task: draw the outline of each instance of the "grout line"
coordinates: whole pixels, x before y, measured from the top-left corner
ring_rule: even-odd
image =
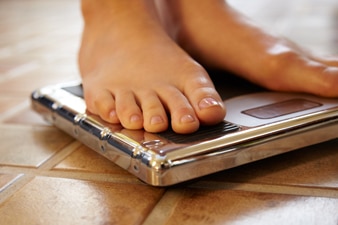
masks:
[[[83,180],[92,181],[102,182],[119,183],[145,184],[137,178],[131,174],[130,175],[122,174],[97,173],[93,172],[83,171],[61,170],[40,170],[35,168],[21,167],[2,166],[0,169],[0,173],[11,174],[23,174],[31,176],[38,176],[49,177],[71,179]]]
[[[8,110],[2,113],[0,113],[0,122],[2,122],[8,119],[14,115],[15,115],[19,112],[28,107],[30,107],[30,103],[29,100],[25,100],[24,102],[20,103],[13,107],[12,107]]]
[[[145,225],[162,224],[166,224],[166,223],[170,218],[176,208],[176,206],[184,196],[185,191],[183,191],[179,189],[168,189],[159,201],[155,206],[153,210],[149,213],[145,220],[142,224]]]
[[[44,162],[39,166],[38,170],[49,170],[54,168],[55,166],[56,165],[68,156],[82,146],[82,142],[81,144],[80,142],[75,140],[76,141],[73,141],[65,147],[50,158]]]
[[[200,181],[196,183],[188,186],[192,188],[211,189],[223,189],[245,191],[251,192],[268,193],[278,194],[295,195],[306,196],[319,197],[338,198],[338,188],[332,187],[327,187],[303,186],[299,186],[284,184],[277,185],[269,184],[238,183],[226,182],[201,181]]]
[[[144,220],[143,225],[162,224],[166,224],[170,220],[172,215],[173,215],[177,205],[184,197],[189,188],[204,189],[225,190],[229,190],[242,191],[264,193],[269,194],[292,195],[302,196],[317,197],[338,198],[338,188],[331,187],[331,188],[298,186],[284,185],[255,184],[223,182],[204,181],[200,181],[187,186],[185,189],[168,189],[163,196]]]
[[[18,66],[10,70],[6,73],[5,74],[4,72],[0,78],[0,83],[14,78],[17,77],[24,75],[32,71],[38,69],[40,65],[39,63],[35,61],[31,61],[31,62],[26,63]]]
[[[187,188],[207,189],[224,190],[234,190],[251,192],[268,193],[277,194],[294,195],[318,197],[338,198],[338,188],[332,187],[297,186],[292,185],[255,184],[226,182],[200,181],[193,184],[188,185]],[[122,174],[99,173],[83,171],[61,170],[43,170],[34,168],[22,167],[0,166],[0,173],[9,174],[23,174],[31,176],[40,176],[60,178],[102,182],[119,183],[142,184],[147,185],[131,174],[130,175]],[[172,191],[176,189],[168,189]]]
[[[81,172],[69,170],[52,170],[57,164],[77,149],[83,144],[75,140],[73,141],[49,159],[42,163],[38,168],[34,167],[3,166],[2,164],[0,167],[0,173],[7,174],[13,174],[17,175],[16,177],[3,187],[0,190],[0,205],[4,202],[25,185],[37,176],[51,177],[65,179],[72,179],[92,181],[105,182],[117,183],[138,184],[145,184],[132,175],[129,176],[125,174],[121,175],[117,174],[97,173],[89,172]]]
[[[15,182],[21,177],[24,175],[22,174],[20,174],[18,175],[2,187],[0,189],[0,193],[1,193]]]
[[[2,204],[13,195],[17,192],[28,183],[35,178],[33,177],[35,176],[28,176],[23,174],[19,174],[19,175],[6,185],[1,189],[0,190],[0,205]]]

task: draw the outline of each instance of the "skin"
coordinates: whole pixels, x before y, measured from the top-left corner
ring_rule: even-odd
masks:
[[[111,123],[120,123],[127,129],[144,129],[150,132],[160,132],[166,130],[170,125],[176,133],[190,133],[196,131],[201,124],[210,125],[223,121],[226,111],[221,99],[204,67],[213,67],[231,71],[249,80],[272,90],[304,92],[330,97],[338,97],[338,58],[323,58],[314,56],[288,41],[271,35],[257,27],[223,1],[217,0],[196,1],[191,5],[188,0],[130,0],[126,1],[114,0],[82,0],[82,11],[85,24],[79,54],[79,66],[82,78],[85,100],[89,111],[100,116],[104,120]]]

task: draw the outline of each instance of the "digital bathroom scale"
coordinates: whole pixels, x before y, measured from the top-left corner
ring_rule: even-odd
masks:
[[[160,133],[150,133],[143,130],[128,130],[119,125],[115,125],[104,122],[98,117],[87,112],[82,93],[82,87],[80,82],[47,86],[33,92],[31,96],[33,109],[40,114],[49,122],[72,136],[148,184],[156,186],[168,186],[241,165],[311,145],[337,138],[338,134],[338,99],[323,98],[311,95],[267,91],[235,78],[230,78],[215,82],[220,93],[224,99],[227,114],[223,122],[217,125],[208,127],[202,127],[195,133],[183,135],[177,134],[170,130]]]

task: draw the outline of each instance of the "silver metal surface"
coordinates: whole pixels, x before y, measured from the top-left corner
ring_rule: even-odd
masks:
[[[86,112],[86,107],[83,99],[63,89],[61,85],[42,88],[32,94],[32,107],[48,121],[136,176],[145,182],[157,186],[167,186],[192,179],[212,173],[283,153],[310,145],[337,138],[338,134],[338,100],[321,98],[308,95],[265,92],[236,97],[225,101],[228,112],[225,120],[238,126],[239,130],[216,137],[205,138],[201,141],[197,139],[193,141],[182,143],[177,143],[171,140],[164,135],[148,133],[142,130],[133,131],[125,129],[119,125],[113,125],[104,122],[97,117]],[[264,109],[266,105],[272,104],[297,98],[307,100],[297,102],[317,102],[316,107],[305,107],[305,110],[299,110],[283,115],[267,119],[261,119],[245,114],[243,110],[262,107]]]

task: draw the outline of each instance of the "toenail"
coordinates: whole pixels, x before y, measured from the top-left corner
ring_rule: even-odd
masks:
[[[135,122],[139,122],[141,119],[142,118],[138,115],[132,115],[130,118],[130,122],[133,122],[131,123]]]
[[[202,99],[199,103],[199,108],[202,109],[207,108],[213,106],[219,105],[219,102],[214,99],[210,97]]]
[[[193,116],[189,115],[184,115],[183,117],[182,115],[180,122],[183,123],[188,123],[196,121],[195,120]]]
[[[160,116],[153,116],[150,121],[150,124],[155,125],[155,124],[159,124],[164,122],[163,118]]]
[[[117,117],[117,114],[115,110],[112,110],[109,115],[111,117],[109,118],[113,118]]]

